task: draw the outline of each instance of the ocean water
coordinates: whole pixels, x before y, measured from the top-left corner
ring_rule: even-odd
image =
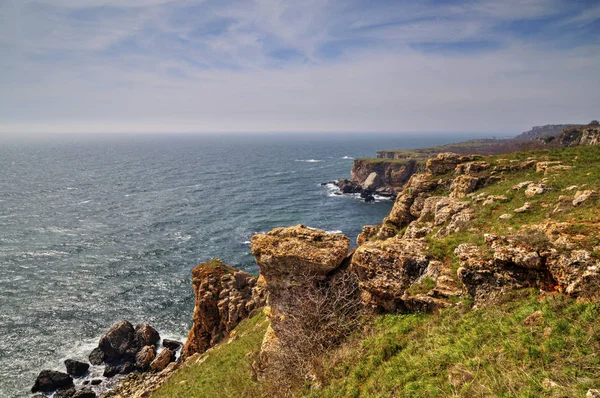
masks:
[[[378,149],[419,147],[471,138],[445,135],[382,135],[338,134],[324,135],[231,134],[195,136],[184,135],[138,136],[1,144],[0,156],[0,397],[26,397],[38,372],[45,368],[64,370],[62,361],[67,358],[85,359],[102,333],[118,320],[148,321],[165,337],[184,339],[190,327],[194,301],[191,285],[191,269],[200,262],[216,257],[238,268],[256,274],[257,268],[249,249],[249,240],[254,233],[268,231],[274,227],[301,224],[331,231],[341,231],[354,241],[363,225],[378,223],[390,210],[392,203],[384,200],[369,204],[354,198],[333,195],[332,189],[319,184],[349,175],[353,157],[373,156]]]

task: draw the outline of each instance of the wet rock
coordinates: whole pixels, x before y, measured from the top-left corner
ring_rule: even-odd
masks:
[[[104,362],[104,353],[101,348],[97,347],[90,353],[89,358],[90,363],[93,365],[102,365]]]
[[[87,372],[89,368],[89,364],[75,360],[70,359],[66,359],[64,363],[66,367],[67,373],[71,375],[71,376],[78,377],[82,376]]]
[[[149,345],[142,348],[136,355],[136,360],[135,365],[139,370],[143,371],[147,370],[152,362],[155,358],[155,347],[150,345]]]
[[[92,391],[92,390],[88,388],[85,388],[81,390],[76,392],[73,396],[72,398],[96,398],[96,393]]]
[[[53,396],[53,398],[71,398],[75,395],[76,391],[74,387],[69,387],[69,388],[58,390]]]
[[[41,392],[49,392],[53,391],[57,389],[62,389],[67,388],[73,385],[73,379],[69,374],[57,371],[49,370],[42,370],[36,379],[35,383],[31,390],[32,393]]]
[[[218,259],[214,259],[208,262],[200,264],[192,270],[192,281],[195,298],[193,324],[181,353],[183,359],[195,353],[202,353],[228,335],[237,325],[240,321],[246,318],[254,311],[264,306],[265,300],[264,286],[261,282],[261,278],[256,278],[245,272],[238,270],[223,263]]]
[[[161,371],[167,367],[174,359],[175,353],[169,349],[165,348],[160,352],[152,362],[150,366],[151,370],[156,371]]]
[[[134,337],[138,348],[150,345],[156,345],[160,340],[160,336],[157,330],[147,323],[143,322],[135,326]]]
[[[100,379],[94,379],[92,380],[91,381],[91,385],[98,385],[102,383],[102,380]]]
[[[128,361],[121,366],[119,372],[121,374],[128,374],[134,372],[136,369],[134,362]]]
[[[583,191],[577,191],[572,202],[573,206],[578,206],[582,204],[591,198],[596,196],[596,191],[592,190],[587,190]]]
[[[180,342],[175,340],[167,339],[163,339],[162,343],[163,347],[165,347],[175,351],[182,347],[183,345],[184,344]]]
[[[118,374],[119,374],[120,370],[118,366],[108,365],[106,365],[104,370],[103,375],[105,377],[110,378]]]
[[[135,341],[135,331],[133,326],[130,322],[123,320],[114,325],[100,338],[99,347],[104,352],[104,360],[109,363],[116,363],[121,361],[125,361],[134,357],[137,350],[137,345]]]
[[[375,201],[375,199],[373,195],[367,195],[364,199],[366,203],[376,202]]]

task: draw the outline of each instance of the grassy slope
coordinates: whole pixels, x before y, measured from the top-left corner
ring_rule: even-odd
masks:
[[[165,397],[172,398],[220,397],[227,398],[231,397],[256,396],[257,384],[253,379],[250,366],[254,358],[253,353],[258,353],[268,323],[263,312],[261,312],[252,318],[241,322],[236,329],[238,337],[227,343],[222,344],[202,355],[196,364],[184,367],[176,372],[152,397],[157,398]]]
[[[551,296],[540,300],[534,292],[523,291],[503,304],[490,308],[475,310],[461,314],[458,308],[448,309],[439,314],[389,315],[379,317],[367,337],[357,338],[355,350],[345,348],[330,368],[329,384],[323,389],[305,394],[314,397],[583,397],[588,388],[597,388],[600,384],[600,324],[597,320],[600,309],[597,304],[581,303],[563,297]],[[540,309],[544,316],[535,325],[528,326],[523,322],[526,317]]]
[[[305,389],[298,394],[316,397],[583,397],[588,388],[600,388],[600,308],[597,304],[581,303],[559,296],[537,296],[535,292],[525,291],[506,298],[503,305],[471,311],[460,310],[468,305],[444,310],[441,314],[391,315],[377,317],[368,329],[331,354],[323,388],[319,390]],[[585,189],[600,189],[600,147],[580,147],[567,149],[484,157],[491,165],[504,163],[500,159],[516,159],[559,160],[575,168],[546,176],[531,170],[507,175],[507,180],[478,191],[490,194],[507,196],[510,201],[489,206],[474,205],[479,217],[475,222],[475,230],[452,235],[443,239],[428,239],[434,256],[458,264],[452,252],[459,243],[483,244],[482,233],[487,232],[504,234],[516,232],[530,224],[553,220],[570,222],[574,233],[585,235],[581,245],[589,249],[600,244],[600,235],[597,228],[600,223],[600,199],[594,199],[585,204],[562,213],[551,214],[559,195],[574,195],[561,190],[572,185],[585,185]],[[267,323],[261,314],[238,326],[239,338],[221,346],[204,355],[205,362],[182,369],[152,397],[251,397],[264,396],[259,385],[253,380],[250,365],[259,348]],[[512,191],[512,186],[521,181],[539,181],[546,177],[551,191],[527,200],[523,191]],[[533,204],[534,212],[514,215],[511,220],[499,220],[499,216],[523,205],[526,200]],[[537,324],[525,325],[524,319],[539,309],[544,316]]]

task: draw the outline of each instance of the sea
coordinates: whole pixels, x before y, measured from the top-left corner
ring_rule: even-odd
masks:
[[[61,136],[0,143],[0,398],[27,397],[36,376],[42,369],[64,370],[63,360],[70,358],[85,360],[103,332],[120,319],[150,322],[163,337],[184,340],[191,325],[194,300],[191,283],[192,267],[214,257],[255,275],[258,270],[248,244],[252,235],[279,227],[299,224],[345,234],[354,242],[363,225],[377,224],[390,212],[392,202],[383,198],[368,204],[356,197],[338,195],[329,181],[349,176],[354,157],[374,157],[377,150],[395,148],[407,149],[459,141],[478,135],[436,134],[274,134],[228,134],[99,135]]]

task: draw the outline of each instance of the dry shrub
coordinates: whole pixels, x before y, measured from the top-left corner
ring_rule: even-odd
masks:
[[[306,287],[292,296],[285,319],[274,326],[280,345],[280,349],[270,354],[264,380],[275,382],[272,387],[277,390],[270,392],[276,396],[294,396],[293,391],[308,382],[314,387],[320,385],[323,380],[324,363],[330,350],[338,345],[361,325],[363,312],[357,275],[344,269],[325,281],[314,275],[306,274],[301,276],[299,285]]]

